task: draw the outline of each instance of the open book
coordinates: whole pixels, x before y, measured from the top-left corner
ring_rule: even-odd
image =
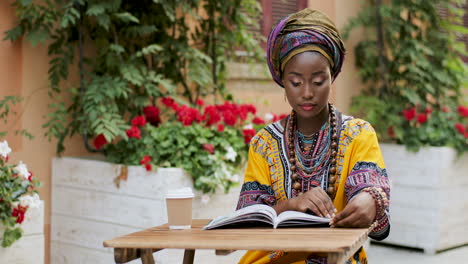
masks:
[[[235,211],[227,215],[218,217],[214,219],[207,225],[203,228],[204,230],[220,228],[239,227],[266,226],[272,226],[273,228],[282,227],[309,226],[322,225],[328,226],[330,219],[296,211],[285,211],[277,215],[275,210],[271,206],[260,204],[255,204]]]

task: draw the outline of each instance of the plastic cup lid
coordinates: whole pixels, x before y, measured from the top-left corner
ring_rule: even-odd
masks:
[[[168,191],[166,195],[166,198],[173,199],[194,198],[194,194],[191,188],[189,187],[185,187],[180,189],[168,190]]]

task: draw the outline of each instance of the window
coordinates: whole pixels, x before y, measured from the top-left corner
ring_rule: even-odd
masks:
[[[290,14],[298,11],[303,9],[307,7],[307,0],[260,0],[262,5],[263,13],[261,23],[261,28],[260,30],[263,36],[267,37],[275,23],[281,18]],[[267,47],[265,42],[261,44],[264,49]]]

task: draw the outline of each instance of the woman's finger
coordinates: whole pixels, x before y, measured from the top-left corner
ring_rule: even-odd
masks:
[[[325,206],[321,200],[321,199],[318,198],[316,196],[315,199],[310,199],[310,201],[313,206],[313,208],[311,208],[314,213],[321,217],[327,217],[328,212],[327,211]]]
[[[336,211],[336,209],[332,201],[328,195],[322,188],[318,187],[320,189],[319,196],[320,194],[320,198],[326,209],[326,214],[328,218],[334,217],[334,215]]]
[[[348,204],[342,211],[336,214],[330,222],[330,225],[333,226],[334,226],[342,220],[346,218],[352,213],[353,209],[353,208]]]
[[[358,214],[355,214],[354,212],[349,214],[348,214],[343,218],[335,222],[333,222],[333,227],[361,227],[359,226],[363,223],[360,223],[360,219]]]

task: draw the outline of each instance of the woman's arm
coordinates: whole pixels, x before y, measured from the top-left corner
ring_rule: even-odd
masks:
[[[350,164],[348,174],[345,179],[345,192],[347,199],[347,203],[344,209],[334,217],[331,222],[333,226],[342,227],[369,227],[373,222],[378,221],[378,225],[369,236],[381,239],[387,237],[390,226],[388,219],[388,207],[390,190],[390,186],[383,159],[375,132],[371,126],[367,122],[360,120],[360,131],[346,151],[348,155],[347,158]]]

